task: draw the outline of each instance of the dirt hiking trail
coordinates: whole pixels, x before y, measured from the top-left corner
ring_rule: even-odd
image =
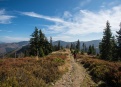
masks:
[[[70,51],[68,56],[70,59],[70,63],[69,61],[70,66],[68,72],[67,72],[62,76],[63,77],[59,79],[61,80],[59,80],[55,83],[53,87],[96,87],[96,85],[91,78],[91,77],[87,72],[85,68],[83,67],[84,66],[78,63],[74,60],[73,55],[71,55]]]

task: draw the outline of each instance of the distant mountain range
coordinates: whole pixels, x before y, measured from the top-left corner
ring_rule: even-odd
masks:
[[[99,44],[101,40],[94,40],[90,41],[80,41],[80,45],[82,49],[82,44],[85,43],[88,48],[89,46],[90,45],[94,45],[95,48],[98,48],[99,46]],[[78,41],[73,42],[69,42],[61,41],[60,39],[60,44],[61,46],[66,47],[66,45],[71,45],[71,43],[72,43],[76,44],[77,42]],[[58,45],[58,43],[59,41],[55,41],[54,43],[53,41],[53,45]]]
[[[4,55],[3,54],[12,52],[16,50],[19,51],[17,50],[21,50],[22,47],[28,45],[29,43],[29,41],[20,41],[22,42],[12,43],[3,43],[5,42],[0,43],[0,56]],[[99,49],[98,47],[101,40],[93,40],[91,41],[80,41],[80,45],[82,49],[82,44],[85,43],[87,47],[90,45],[94,45],[94,46],[97,50],[98,53]],[[54,40],[53,45],[58,45],[58,42],[60,41],[60,44],[61,46],[66,47],[66,45],[71,45],[71,43],[75,43],[76,45],[76,41],[74,42],[67,42],[63,41],[59,40],[59,41],[55,41]]]
[[[12,43],[3,43],[5,42],[0,43],[0,54],[7,53],[22,47],[23,46],[28,45],[29,42],[27,41],[20,41],[22,42]]]

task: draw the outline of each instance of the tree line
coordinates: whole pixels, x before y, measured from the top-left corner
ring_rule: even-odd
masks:
[[[73,53],[72,51],[75,51],[77,53],[81,53],[82,54],[87,53],[89,55],[96,55],[96,50],[93,44],[91,46],[90,44],[88,48],[85,43],[82,44],[82,48],[81,48],[79,39],[76,43],[71,43],[70,47],[69,47],[71,51]]]
[[[40,28],[40,30],[37,29],[37,27],[35,27],[35,30],[32,34],[30,39],[29,50],[30,50],[29,55],[30,57],[30,55],[35,56],[44,57],[42,56],[47,55],[53,51],[57,51],[62,49],[65,47],[62,46],[60,41],[58,41],[57,45],[53,45],[52,37],[50,37],[50,41],[48,41],[46,37]],[[95,45],[90,45],[87,49],[86,44],[83,43],[83,49],[80,48],[80,42],[78,39],[77,43],[73,44],[75,43],[71,43],[71,45],[67,45],[66,48],[70,48],[72,50],[70,51],[75,50],[76,52],[77,53],[82,52],[80,53],[88,52],[86,53],[91,54],[95,55],[96,53],[94,46]],[[27,53],[26,51],[25,53]]]
[[[63,48],[60,44],[60,40],[58,43],[58,45],[54,45],[53,47],[53,44],[52,37],[50,37],[50,41],[48,41],[47,37],[45,35],[42,31],[40,28],[40,30],[36,27],[35,26],[35,30],[32,34],[30,39],[29,50],[30,50],[29,55],[29,56],[33,55],[31,56],[37,56],[42,57],[46,55],[47,55],[53,51],[55,51],[59,50]]]
[[[107,21],[106,26],[103,32],[103,36],[102,40],[99,45],[99,50],[100,50],[99,54],[99,58],[102,59],[106,60],[115,61],[121,60],[121,25],[120,23],[120,27],[119,31],[116,31],[117,35],[115,36],[112,35],[111,28],[109,21]],[[40,30],[36,27],[35,26],[35,31],[31,34],[30,43],[28,49],[30,49],[25,51],[25,56],[37,56],[42,57],[46,55],[47,55],[53,51],[56,51],[64,48],[61,44],[61,43],[59,40],[57,45],[53,45],[52,38],[53,37],[50,37],[50,41],[48,41],[47,37],[45,35],[42,31],[40,28]],[[73,50],[77,51],[75,52],[77,53],[81,52],[82,54],[86,53],[90,55],[96,55],[96,48],[95,50],[94,45],[90,45],[88,48],[85,43],[82,44],[82,48],[80,48],[80,42],[79,40],[75,43],[71,43],[71,44],[66,46],[66,48],[70,48],[71,52]]]

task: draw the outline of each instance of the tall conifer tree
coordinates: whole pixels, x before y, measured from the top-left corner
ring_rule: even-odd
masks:
[[[112,42],[111,46],[112,44],[111,48],[112,52],[112,59],[113,61],[117,61],[118,59],[117,51],[118,53],[116,41],[114,35],[112,38],[111,44]]]
[[[85,44],[83,42],[82,46],[82,48],[83,46],[82,51],[85,52]]]
[[[38,46],[39,42],[38,44],[39,39],[37,26],[36,28],[35,26],[35,31],[33,32],[31,36],[32,38],[30,40],[30,55],[38,56],[37,55]]]
[[[61,49],[60,42],[59,40],[58,42],[58,50],[60,50]]]
[[[50,40],[51,52],[53,51],[53,44],[52,37],[50,37]]]
[[[96,51],[94,47],[94,43],[92,46],[92,54],[95,55],[96,53]]]
[[[45,41],[45,36],[41,30],[40,28],[39,33],[39,48],[38,46],[39,52],[39,56],[44,56],[45,54],[44,55],[45,51],[45,43],[44,45]]]
[[[100,49],[100,55],[101,59],[109,60],[112,59],[112,55],[111,52],[112,54],[111,49],[111,41],[112,35],[110,27],[111,27],[109,22],[107,20],[106,26],[105,30],[104,28],[103,37],[99,47]]]
[[[78,53],[80,50],[80,41],[78,40],[76,45],[76,49]]]
[[[121,22],[120,24],[120,30],[115,33],[119,34],[117,36],[118,45],[117,46],[118,53],[117,51],[119,60],[121,60]]]
[[[90,45],[88,49],[88,55],[92,54],[92,46]]]

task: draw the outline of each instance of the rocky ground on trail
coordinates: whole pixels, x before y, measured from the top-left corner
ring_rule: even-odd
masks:
[[[72,55],[70,54],[69,53],[70,62],[70,66],[68,72],[65,73],[62,77],[63,78],[60,78],[54,85],[53,83],[53,87],[96,87],[96,83],[92,80],[90,75],[88,74],[86,70],[83,66],[84,65],[82,65],[75,61]]]

